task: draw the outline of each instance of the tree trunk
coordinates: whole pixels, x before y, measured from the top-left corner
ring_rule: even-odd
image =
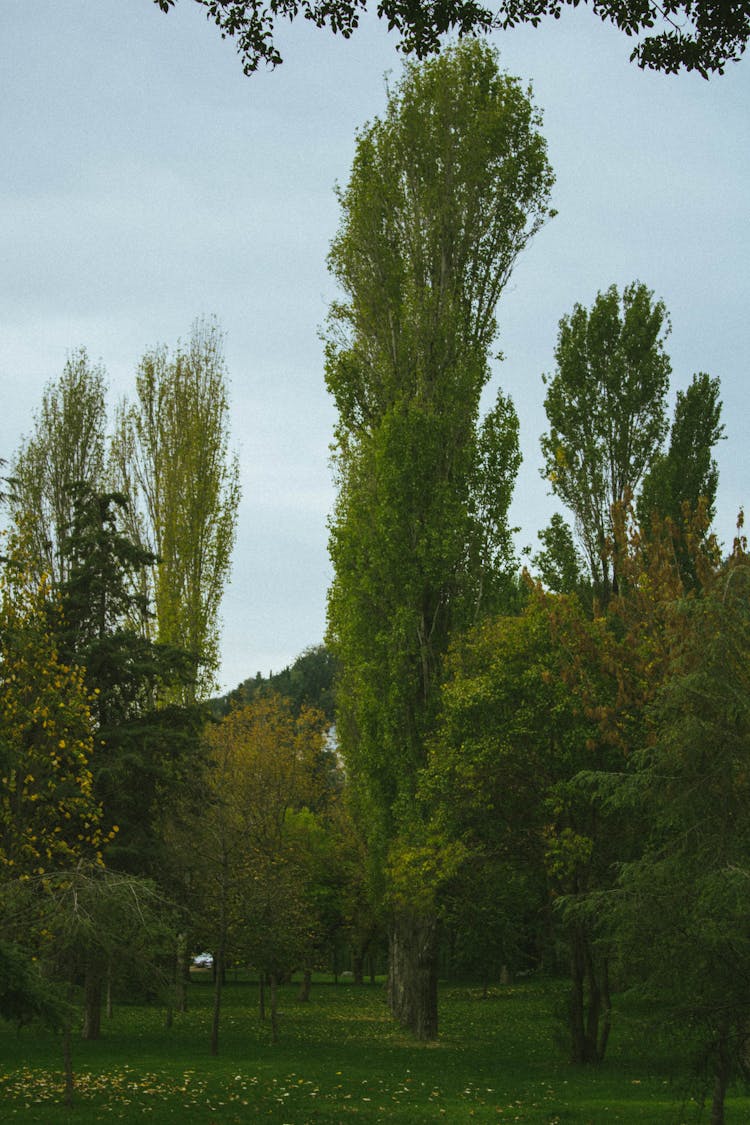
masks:
[[[436,917],[404,912],[395,915],[391,928],[389,956],[388,997],[391,1011],[395,1018],[419,1040],[435,1040],[438,1033],[437,972],[438,939]]]
[[[222,839],[221,866],[219,876],[219,918],[217,947],[213,957],[214,998],[210,1050],[212,1056],[218,1056],[219,1028],[222,992],[225,979],[225,962],[228,928],[227,916],[228,912],[228,857],[226,848]]]
[[[83,1040],[96,1040],[100,1038],[101,1025],[102,981],[101,973],[97,966],[87,966],[84,981],[84,1015],[82,1035]]]
[[[598,1060],[603,1061],[606,1053],[611,1025],[611,1000],[609,983],[608,958],[604,958],[600,975],[601,981],[601,994],[602,1016],[597,1051]]]
[[[728,1026],[725,1020],[721,1025],[718,1032],[714,1087],[711,1110],[711,1125],[724,1125],[725,1119],[724,1108],[725,1098],[730,1076],[731,1065],[729,1056],[728,1041],[729,1037]]]
[[[364,967],[365,953],[363,949],[358,947],[353,950],[352,958],[353,980],[355,984],[363,984],[364,978]]]
[[[74,1081],[72,1063],[72,1048],[71,1015],[69,1010],[65,1017],[63,1033],[63,1056],[65,1083],[64,1092],[64,1103],[67,1108],[73,1107]],[[73,995],[73,986],[68,985],[68,1004],[72,1007]]]
[[[179,933],[177,937],[175,964],[175,1007],[177,1011],[183,1013],[187,1011],[187,982],[189,974],[189,953],[187,943],[187,933]]]
[[[261,1021],[265,1021],[266,1017],[265,990],[265,973],[260,971],[259,976],[259,1017]]]
[[[109,962],[108,960],[106,983],[105,1012],[107,1019],[111,1019],[113,1015],[112,981],[112,961],[110,957]]]
[[[581,1064],[587,1061],[587,1049],[584,1020],[584,971],[583,956],[577,934],[572,934],[571,939],[571,988],[569,1006],[569,1029],[571,1040],[571,1062],[575,1064]]]
[[[271,1040],[272,1044],[278,1044],[278,1021],[277,998],[277,978],[275,973],[270,973],[270,980],[271,1006]]]
[[[583,942],[586,989],[586,1036],[588,1057],[586,1061],[595,1062],[601,1061],[598,1053],[599,1035],[599,1027],[602,1004],[601,999],[601,990],[597,975],[597,968],[589,940],[585,936]]]
[[[569,1012],[569,1028],[571,1040],[571,1062],[575,1064],[594,1064],[602,1061],[606,1050],[611,1024],[611,1010],[609,990],[608,965],[606,958],[598,965],[589,937],[583,928],[577,927],[571,931],[571,988]]]
[[[303,973],[303,978],[299,990],[297,999],[301,1002],[308,1002],[310,997],[311,985],[311,978],[312,974],[310,969],[305,969]]]
[[[214,987],[214,996],[212,1026],[210,1052],[212,1056],[218,1056],[219,1029],[222,991],[224,980],[224,942],[223,936],[214,959],[215,970]]]

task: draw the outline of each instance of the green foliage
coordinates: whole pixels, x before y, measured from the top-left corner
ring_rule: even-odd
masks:
[[[668,0],[657,5],[650,0],[592,0],[592,9],[604,22],[611,22],[628,36],[637,35],[640,40],[629,55],[641,68],[661,71],[668,74],[695,70],[705,78],[711,73],[722,74],[727,63],[739,60],[744,52],[750,32],[750,14],[744,1],[724,4],[714,0]],[[580,0],[504,0],[501,10],[502,27],[513,27],[520,23],[530,23],[535,26],[545,14],[559,19],[565,5],[576,6]]]
[[[591,601],[590,580],[586,578],[584,562],[576,546],[571,529],[559,513],[554,513],[548,526],[537,534],[544,548],[532,559],[539,572],[543,585],[554,593],[577,594],[585,604],[590,605]]]
[[[702,373],[694,376],[686,391],[678,391],[667,451],[656,454],[644,482],[637,506],[640,523],[647,533],[654,515],[670,520],[674,529],[683,539],[677,547],[686,578],[694,584],[697,576],[690,569],[688,546],[684,539],[687,529],[686,518],[703,504],[709,526],[715,513],[715,502],[718,483],[718,468],[713,457],[714,448],[723,435],[719,380]]]
[[[268,5],[262,0],[197,0],[207,11],[207,17],[215,22],[222,36],[235,38],[245,74],[254,73],[260,65],[275,66],[283,61],[274,39],[275,23],[281,16],[292,20],[299,14],[319,28],[326,27],[348,39],[357,28],[367,0],[332,0],[324,6],[310,0],[276,0]],[[450,0],[440,5],[431,5],[426,14],[422,5],[413,0],[381,0],[377,14],[387,19],[389,30],[397,29],[401,36],[402,50],[414,52],[419,59],[439,49],[441,36],[453,30],[465,35],[475,30],[489,31],[496,24],[491,13],[472,0]],[[153,0],[164,13],[175,5],[175,0]]]
[[[59,623],[59,608],[51,603],[49,585],[43,580],[37,584],[28,552],[20,541],[11,540],[0,580],[0,887],[7,878],[23,879],[66,866],[84,856],[94,858],[104,843],[101,807],[93,790],[94,724],[91,708],[92,701],[82,673],[67,662],[55,637],[54,625]]]
[[[575,595],[547,595],[535,589],[520,616],[493,618],[470,630],[453,648],[447,670],[441,722],[424,779],[439,828],[448,839],[461,839],[468,851],[467,871],[477,867],[497,876],[506,868],[528,889],[525,905],[514,917],[497,910],[489,924],[500,942],[515,930],[517,946],[532,947],[536,918],[537,955],[550,953],[550,939],[567,946],[571,975],[570,1003],[566,1015],[573,1061],[598,1062],[604,1057],[610,1029],[610,970],[618,939],[615,930],[604,925],[606,902],[615,895],[618,869],[637,862],[653,826],[653,778],[642,778],[649,800],[639,784],[626,806],[623,795],[631,791],[633,767],[652,751],[656,732],[654,701],[669,682],[676,653],[683,643],[700,644],[697,635],[681,621],[678,608],[686,596],[685,579],[667,526],[655,524],[647,540],[621,509],[614,507],[613,532],[619,586],[602,615],[590,616]],[[692,571],[705,586],[716,569],[715,543],[706,533],[705,510],[694,516],[689,537]],[[446,898],[453,928],[461,934],[460,897]],[[642,902],[636,913],[665,920],[665,909],[644,909]],[[720,644],[725,631],[716,628],[713,635]],[[644,944],[650,949],[659,945],[652,937]]]
[[[139,935],[128,929],[118,896],[135,901],[147,893],[136,877],[148,872],[177,895],[185,865],[172,848],[178,823],[200,791],[204,761],[201,736],[205,715],[195,700],[211,688],[218,659],[217,610],[229,566],[238,493],[238,468],[227,456],[227,408],[220,334],[214,325],[196,325],[189,344],[172,359],[159,350],[144,359],[139,378],[140,409],[122,409],[106,472],[104,378],[82,350],[69,359],[59,383],[47,387],[34,433],[17,455],[8,499],[16,527],[15,542],[3,563],[0,617],[0,908],[13,933],[37,950],[52,977],[73,983],[78,970],[87,977],[84,1034],[96,1036],[103,974],[120,941],[145,965],[156,948],[143,906]],[[13,886],[39,891],[21,922],[12,911]],[[38,999],[29,982],[7,1003],[34,1007]],[[65,1063],[70,1097],[70,1007],[65,1011]],[[132,496],[101,489],[104,476],[124,484]],[[77,913],[52,909],[70,890]],[[151,595],[156,596],[157,629],[150,615]],[[55,878],[59,871],[74,872],[64,886]],[[147,545],[149,538],[164,555],[161,561]],[[60,935],[69,923],[71,936],[67,946]]]
[[[190,653],[199,669],[196,685],[182,697],[205,699],[214,687],[218,661],[218,611],[229,571],[240,491],[238,462],[228,452],[228,407],[222,335],[214,322],[196,322],[187,346],[179,343],[173,356],[161,347],[143,356],[136,380],[137,403],[120,405],[111,450],[111,471],[118,486],[130,499],[129,537],[154,555],[141,574],[140,592],[153,599],[155,631],[159,641]]]
[[[120,976],[126,963],[139,969],[140,978],[146,977],[148,967],[153,984],[157,979],[156,968],[167,950],[171,939],[170,913],[168,905],[151,882],[134,876],[107,870],[103,866],[80,863],[75,868],[57,873],[29,887],[29,894],[35,896],[41,924],[38,954],[43,968],[55,979],[73,983],[83,971],[95,964],[103,969],[116,957]]]
[[[670,328],[665,307],[642,283],[631,283],[620,296],[615,286],[598,295],[590,312],[580,305],[561,320],[555,353],[556,373],[548,382],[545,408],[551,430],[540,439],[545,462],[543,473],[555,493],[574,514],[575,524],[596,594],[605,604],[615,580],[607,545],[612,539],[611,507],[635,495],[666,433],[665,403],[671,367],[663,342]]]
[[[546,586],[557,592],[576,592],[589,607],[593,596],[602,610],[618,583],[613,509],[637,499],[636,507],[643,534],[648,537],[653,519],[659,528],[669,519],[685,579],[694,584],[698,580],[690,565],[691,520],[701,506],[709,526],[714,513],[718,474],[712,451],[723,435],[719,381],[704,374],[695,375],[686,391],[678,391],[668,448],[661,449],[667,431],[666,408],[670,363],[663,346],[670,327],[665,306],[641,283],[632,283],[620,297],[615,286],[598,295],[590,311],[577,304],[571,316],[562,318],[556,350],[557,371],[549,381],[545,404],[550,430],[540,439],[545,460],[544,475],[574,516],[577,536],[585,558],[584,567],[569,527],[558,514],[540,535],[544,549],[533,559]]]
[[[606,832],[594,847],[593,815],[588,803],[566,791],[567,780],[594,756],[594,725],[577,704],[565,679],[566,656],[553,616],[553,606],[572,621],[585,620],[574,600],[559,603],[534,593],[520,616],[490,618],[456,641],[448,661],[440,726],[430,746],[429,765],[422,782],[436,826],[447,839],[461,839],[467,855],[454,883],[443,889],[444,908],[459,943],[467,946],[475,939],[488,951],[504,951],[504,963],[521,968],[523,954],[534,962],[552,954],[549,903],[573,885],[582,888],[607,866]],[[584,844],[574,855],[568,847],[574,836]],[[503,893],[489,893],[500,884]]]
[[[541,901],[540,888],[519,863],[488,859],[475,854],[458,869],[457,877],[441,893],[441,916],[446,935],[443,946],[447,951],[450,978],[481,982],[488,994],[490,986],[513,977],[515,973],[537,970],[539,964],[541,919],[535,919],[533,907]]]
[[[31,436],[24,441],[13,460],[9,508],[16,527],[22,526],[31,553],[34,570],[38,579],[44,574],[55,584],[66,578],[68,562],[63,545],[73,517],[73,490],[75,486],[101,487],[104,471],[106,411],[105,402],[106,386],[104,368],[91,362],[84,348],[68,356],[60,379],[47,385]]]
[[[675,603],[666,623],[667,668],[648,714],[654,737],[633,759],[631,773],[615,796],[628,808],[646,810],[649,828],[641,854],[622,869],[617,892],[606,903],[613,932],[634,972],[636,989],[658,1007],[659,1018],[701,1027],[700,1050],[714,1088],[714,1122],[718,1120],[728,1080],[746,1069],[747,997],[743,982],[750,971],[749,915],[746,895],[750,870],[750,837],[746,814],[749,793],[750,719],[750,629],[748,564],[745,546],[739,539],[728,562],[717,570],[698,596],[689,596]]]
[[[255,676],[244,681],[235,689],[212,704],[217,715],[227,715],[232,708],[252,702],[257,696],[265,694],[278,694],[288,700],[294,713],[298,714],[305,705],[322,711],[331,724],[334,720],[334,682],[336,670],[336,662],[331,652],[322,644],[306,648],[289,666],[276,673],[271,672],[266,678],[259,671]]]
[[[164,704],[175,688],[187,683],[194,671],[191,661],[177,650],[148,640],[133,624],[146,610],[133,577],[154,558],[124,535],[118,519],[126,500],[117,494],[101,494],[84,488],[77,492],[72,529],[65,545],[70,575],[60,588],[60,619],[57,629],[59,648],[66,661],[82,670],[91,699],[97,734],[97,752],[94,765],[94,794],[103,806],[107,827],[119,835],[108,851],[108,861],[131,872],[159,874],[160,842],[165,806],[174,805],[182,791],[191,784],[200,760],[199,730],[203,719],[198,708]]]
[[[489,349],[496,335],[495,307],[518,254],[550,214],[548,200],[553,180],[536,109],[517,81],[499,72],[495,52],[468,40],[420,67],[410,64],[389,96],[386,114],[360,131],[349,185],[339,193],[343,220],[328,257],[345,299],[330,309],[325,378],[339,413],[334,454],[339,490],[329,541],[335,576],[329,596],[329,640],[341,670],[337,691],[337,735],[358,815],[367,832],[376,901],[387,887],[393,918],[389,996],[396,1017],[423,1039],[436,1035],[434,885],[455,868],[449,841],[436,849],[424,835],[416,790],[438,708],[442,664],[452,633],[513,594],[511,538],[506,516],[519,461],[517,416],[509,398],[499,393],[494,409],[479,423],[480,396],[489,378]]]
[[[706,78],[713,72],[721,74],[728,62],[737,61],[743,55],[750,30],[750,17],[743,1],[723,5],[716,0],[668,0],[660,5],[632,0],[592,0],[592,10],[599,18],[640,39],[629,56],[641,67],[671,73],[695,70]],[[450,0],[426,5],[420,0],[379,0],[376,13],[401,35],[400,48],[421,58],[439,50],[444,34],[475,35],[522,24],[538,25],[544,15],[559,19],[565,5],[576,6],[580,0],[506,0],[490,10],[474,0]],[[325,5],[306,0],[198,0],[223,35],[235,38],[245,74],[253,73],[262,63],[272,67],[283,61],[274,40],[275,23],[283,17],[291,20],[300,14],[320,28],[326,27],[348,39],[356,29],[367,0],[330,0]],[[153,0],[163,12],[168,12],[176,0]]]
[[[239,495],[239,464],[228,453],[228,407],[221,333],[215,323],[196,322],[187,346],[180,344],[172,357],[161,347],[143,357],[137,377],[137,404],[121,404],[106,459],[106,388],[103,367],[92,365],[84,348],[70,355],[59,380],[46,388],[32,436],[24,441],[13,462],[8,501],[15,528],[23,528],[37,580],[46,575],[56,587],[69,578],[69,561],[66,543],[73,524],[76,491],[102,492],[106,487],[129,498],[120,518],[126,539],[151,556],[130,571],[134,629],[191,654],[199,675],[181,686],[182,701],[206,698],[214,686],[218,659],[218,610],[229,570]],[[151,625],[143,610],[152,601],[156,614]]]
[[[376,836],[411,808],[416,772],[424,760],[423,740],[432,723],[441,658],[452,630],[475,614],[485,588],[492,588],[508,561],[507,503],[518,462],[517,421],[510,401],[502,395],[481,429],[477,427],[479,396],[488,376],[488,349],[495,335],[494,308],[518,253],[548,215],[547,201],[552,179],[535,109],[515,81],[499,73],[494,53],[476,43],[466,43],[420,68],[411,65],[390,96],[387,114],[360,132],[350,183],[340,194],[343,222],[331,249],[330,266],[346,298],[332,307],[325,378],[339,410],[336,456],[340,495],[330,535],[335,576],[329,602],[330,637],[342,667],[337,734]]]
[[[326,723],[322,714],[305,708],[297,717],[282,697],[268,695],[234,711],[206,731],[210,750],[207,799],[194,825],[188,830],[197,853],[194,858],[203,906],[203,924],[210,947],[232,956],[242,955],[267,971],[279,974],[290,970],[314,946],[316,923],[307,880],[314,867],[304,820],[294,815],[315,804],[317,785],[315,763],[325,736]]]
[[[442,887],[456,876],[467,856],[467,849],[460,840],[448,839],[438,833],[427,832],[416,838],[408,839],[402,836],[391,847],[388,860],[388,905],[402,911],[415,911],[425,915],[435,913],[438,896]]]
[[[19,1026],[36,1019],[54,1029],[62,1024],[66,1009],[55,989],[41,974],[39,963],[18,945],[0,939],[0,1017]]]
[[[509,568],[509,562],[514,556],[513,533],[519,529],[509,527],[506,518],[497,518],[501,513],[505,516],[509,511],[518,471],[522,461],[519,440],[519,421],[511,398],[498,389],[495,405],[482,419],[477,436],[476,474],[471,497],[475,526],[486,540],[478,546],[479,557],[483,560],[481,586],[477,598],[477,608],[486,613],[507,610],[516,598],[515,580]]]

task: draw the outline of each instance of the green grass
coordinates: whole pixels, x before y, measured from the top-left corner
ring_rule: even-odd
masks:
[[[281,1042],[275,1047],[269,1043],[269,1028],[258,1021],[256,988],[245,982],[227,984],[219,1056],[211,1059],[208,1049],[211,985],[201,980],[190,988],[190,1009],[167,1031],[162,1010],[122,1005],[104,1025],[101,1041],[75,1043],[76,1103],[71,1111],[63,1107],[60,1039],[37,1029],[0,1028],[0,1122],[38,1122],[44,1125],[114,1121],[178,1122],[182,1125],[231,1125],[258,1119],[283,1125],[339,1125],[352,1119],[364,1122],[517,1122],[556,1125],[617,1122],[675,1125],[698,1120],[698,1105],[690,1099],[687,1073],[672,1060],[666,1045],[645,1038],[639,1024],[618,1014],[608,1059],[599,1069],[573,1069],[555,1046],[552,1014],[558,986],[539,981],[498,989],[487,1001],[471,988],[445,987],[441,994],[441,1037],[438,1045],[416,1045],[387,1018],[382,987],[317,984],[307,1005],[296,1001],[296,986],[281,990]],[[750,1099],[737,1094],[728,1104],[728,1123],[750,1121]]]

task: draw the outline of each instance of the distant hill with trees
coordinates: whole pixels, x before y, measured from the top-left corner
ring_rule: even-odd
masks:
[[[265,678],[258,670],[255,676],[242,681],[237,687],[223,696],[213,701],[213,710],[219,717],[228,714],[233,707],[244,706],[262,696],[275,693],[289,700],[294,713],[298,714],[304,706],[314,707],[322,711],[330,723],[334,723],[334,682],[336,661],[324,644],[309,646],[289,665],[277,673],[270,672]]]

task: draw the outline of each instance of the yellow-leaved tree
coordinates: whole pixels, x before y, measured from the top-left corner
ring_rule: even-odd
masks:
[[[94,733],[89,700],[82,670],[60,661],[50,619],[55,612],[46,578],[33,578],[28,555],[19,541],[11,541],[0,579],[0,870],[2,879],[31,877],[68,867],[82,859],[97,861],[103,842],[100,807],[94,798],[90,763],[94,748]]]
[[[208,729],[210,787],[199,820],[191,832],[191,844],[196,857],[196,881],[201,888],[205,939],[214,954],[216,986],[211,1047],[212,1054],[217,1054],[223,970],[230,956],[240,958],[254,965],[271,986],[271,1038],[277,1037],[275,984],[281,976],[301,963],[307,965],[317,932],[317,916],[309,893],[311,873],[299,814],[315,806],[318,787],[316,768],[326,740],[327,721],[321,711],[305,707],[296,716],[282,696],[270,693],[235,711]]]

